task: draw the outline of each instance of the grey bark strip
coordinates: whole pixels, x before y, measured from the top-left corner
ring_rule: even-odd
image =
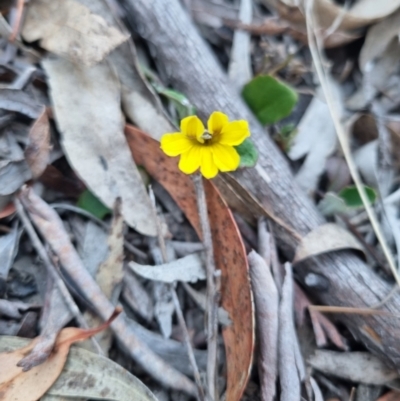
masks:
[[[206,117],[215,110],[220,110],[226,113],[232,118],[247,119],[250,123],[252,138],[258,149],[260,157],[257,167],[236,172],[234,176],[266,209],[270,210],[301,236],[307,233],[324,222],[315,207],[295,183],[286,162],[268,135],[251,114],[227,79],[216,59],[195,28],[183,9],[178,0],[154,0],[150,2],[143,0],[125,0],[133,25],[146,40],[150,43],[160,69],[171,85],[185,94],[196,107],[201,118]],[[319,302],[332,305],[363,307],[376,304],[390,291],[389,285],[356,256],[346,250],[327,254],[301,264],[298,268],[299,278],[304,284],[306,276],[312,272],[325,278],[327,285],[322,288],[309,288]],[[400,344],[397,337],[400,327],[400,321],[379,316],[349,316],[344,314],[339,317],[354,334],[372,350],[395,365],[400,366]],[[291,258],[298,243],[297,238],[275,224],[274,231],[278,238],[278,245],[285,251],[287,256]],[[400,293],[385,304],[385,309],[395,314],[400,308]],[[373,333],[379,333],[379,340],[374,337]]]
[[[301,392],[299,375],[297,363],[296,350],[296,334],[294,330],[293,313],[293,286],[291,266],[288,262],[285,265],[285,276],[282,289],[282,296],[279,308],[279,373],[281,389],[281,401],[299,401],[301,398]]]
[[[276,391],[276,383],[278,367],[278,318],[279,296],[274,280],[271,273],[270,267],[262,257],[253,250],[248,256],[250,269],[250,273],[256,309],[256,318],[258,330],[260,352],[259,359],[259,370],[261,389],[261,397],[262,401],[273,401]]]

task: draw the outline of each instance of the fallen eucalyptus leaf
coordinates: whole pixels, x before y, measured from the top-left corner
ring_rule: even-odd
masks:
[[[297,248],[293,262],[293,263],[297,263],[310,257],[333,251],[344,249],[354,249],[363,252],[363,249],[361,245],[348,231],[333,223],[328,223],[320,226],[310,232],[305,236],[303,238]]]
[[[117,197],[122,197],[122,213],[127,224],[146,235],[156,235],[157,231],[156,224],[151,204],[140,175],[135,164],[132,159],[123,131],[123,118],[120,107],[121,100],[118,78],[114,75],[113,70],[108,63],[100,63],[91,68],[77,67],[68,61],[57,58],[58,59],[46,59],[42,63],[48,76],[55,116],[57,124],[62,135],[62,145],[65,153],[71,165],[85,182],[93,193],[109,208],[113,207],[114,202]],[[77,89],[85,87],[83,91]]]
[[[314,354],[308,359],[308,363],[314,368],[326,374],[332,375],[336,377],[358,383],[364,383],[374,385],[383,385],[399,377],[397,370],[391,369],[375,356],[367,352],[347,352],[347,353],[324,350],[316,350]]]
[[[46,168],[49,162],[50,144],[50,126],[47,113],[46,108],[43,108],[43,111],[30,129],[28,139],[29,141],[24,153],[27,162],[32,172],[33,177],[36,178],[40,177]]]
[[[205,271],[203,266],[203,262],[199,254],[192,254],[165,264],[153,266],[141,265],[133,261],[129,263],[129,266],[133,272],[147,279],[169,283],[176,281],[191,282],[195,282],[199,280],[204,280],[206,277]]]
[[[73,346],[70,350],[67,361],[61,374],[57,380],[50,389],[45,393],[51,396],[86,398],[114,401],[157,401],[155,397],[145,385],[134,376],[119,365],[107,358],[95,354],[83,349]],[[0,352],[9,352],[15,350],[28,344],[29,340],[17,337],[0,336]]]

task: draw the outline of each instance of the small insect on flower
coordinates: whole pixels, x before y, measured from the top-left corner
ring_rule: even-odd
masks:
[[[171,133],[164,134],[161,140],[161,149],[169,156],[174,157],[180,155],[179,169],[186,174],[192,174],[200,168],[201,174],[206,178],[210,179],[216,176],[220,170],[222,172],[234,171],[239,167],[240,161],[240,157],[235,147],[241,144],[250,134],[247,121],[243,120],[229,121],[228,116],[221,112],[217,111],[211,114],[206,129],[200,119],[196,116],[190,116],[183,119],[180,126],[181,132]]]

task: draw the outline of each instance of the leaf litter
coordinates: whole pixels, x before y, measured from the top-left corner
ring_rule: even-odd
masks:
[[[33,370],[47,372],[63,330],[81,330],[101,324],[119,303],[125,311],[110,327],[86,347],[109,358],[72,346],[61,376],[41,399],[156,399],[139,380],[143,381],[163,399],[204,399],[193,381],[194,371],[184,342],[189,340],[199,372],[206,373],[207,333],[204,326],[207,298],[198,215],[192,181],[178,172],[176,161],[166,159],[155,142],[166,132],[174,132],[181,118],[203,108],[170,85],[168,65],[158,66],[157,43],[146,43],[133,28],[124,2],[33,0],[25,5],[20,29],[16,3],[4,7],[0,33],[7,40],[1,41],[0,140],[0,333],[36,337],[31,355],[22,362],[28,371],[20,386],[25,400],[45,393],[57,370],[52,371],[42,385],[25,384]],[[400,91],[398,47],[398,21],[400,2],[360,0],[343,5],[332,1],[314,0],[312,28],[320,50],[330,48],[322,64],[335,99],[340,99],[340,122],[347,133],[347,162],[336,140],[337,117],[333,116],[330,95],[323,99],[319,87],[328,84],[311,62],[308,44],[313,48],[308,7],[311,1],[267,0],[257,2],[241,0],[240,5],[227,2],[185,2],[202,34],[231,78],[239,100],[244,86],[243,98],[286,155],[300,187],[329,220],[305,235],[291,228],[257,200],[257,188],[250,191],[230,176],[214,180],[222,190],[222,197],[210,181],[205,184],[217,266],[221,271],[220,305],[217,316],[222,334],[217,339],[219,394],[227,399],[298,400],[301,394],[319,400],[332,400],[357,388],[354,399],[389,400],[397,396],[386,389],[397,388],[398,372],[386,363],[387,348],[381,344],[384,332],[366,319],[359,331],[378,343],[380,360],[370,353],[363,337],[350,332],[341,324],[340,308],[348,300],[335,298],[329,318],[318,306],[318,292],[344,283],[329,282],[321,273],[313,272],[302,281],[302,268],[323,258],[354,250],[386,279],[391,252],[396,265],[398,257],[398,199],[397,126]],[[363,210],[363,199],[349,174],[349,154],[361,173],[369,200],[388,243],[386,250],[379,245],[377,225],[371,226]],[[266,156],[251,144],[241,155],[241,168],[262,170],[256,160]],[[27,345],[20,338],[0,338],[0,349],[9,352]],[[19,207],[20,201],[42,237],[34,240]],[[172,259],[163,261],[157,220],[161,220],[163,241]],[[279,230],[295,238],[297,244],[288,251]],[[273,196],[267,201],[280,203],[284,215],[291,202]],[[171,282],[183,314],[175,315],[176,304],[171,297]],[[163,22],[144,21],[162,34]],[[149,197],[149,183],[154,188],[157,214]],[[276,224],[264,228],[260,215]],[[383,326],[388,324],[391,311],[381,316]],[[253,360],[258,363],[258,375],[250,372]],[[18,368],[5,361],[6,374]],[[364,313],[362,302],[352,313]],[[82,328],[62,329],[75,323]],[[362,119],[373,122],[360,128]],[[254,332],[259,346],[254,353]],[[375,287],[364,275],[366,286]],[[382,190],[383,176],[389,184]],[[65,207],[52,209],[52,202]],[[187,327],[186,340],[181,319]],[[375,392],[363,392],[372,385]],[[227,203],[235,213],[236,224]]]

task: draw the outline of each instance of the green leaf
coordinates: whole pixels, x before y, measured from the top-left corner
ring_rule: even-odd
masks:
[[[296,91],[286,84],[269,75],[262,75],[256,77],[244,86],[242,94],[245,101],[258,119],[263,125],[275,123],[287,116],[291,113],[298,100],[298,96]]]
[[[240,167],[254,167],[257,161],[258,157],[258,152],[255,146],[251,140],[247,139],[245,139],[245,141],[241,144],[235,147],[240,156]]]
[[[72,346],[69,353],[66,364],[57,380],[42,399],[45,399],[48,395],[71,399],[75,398],[84,399],[91,399],[113,401],[158,401],[152,393],[143,383],[129,372],[116,363],[105,357],[95,354],[84,349]],[[9,336],[0,336],[0,352],[9,352],[25,346],[32,340]]]
[[[338,193],[339,197],[343,199],[347,207],[352,208],[358,208],[364,206],[359,193],[355,186],[350,186],[343,189]],[[376,191],[372,187],[364,186],[367,196],[371,204],[375,202],[377,195]]]
[[[111,213],[111,210],[104,205],[96,196],[86,189],[80,196],[77,203],[77,206],[89,212],[99,219],[103,219],[107,214]]]

